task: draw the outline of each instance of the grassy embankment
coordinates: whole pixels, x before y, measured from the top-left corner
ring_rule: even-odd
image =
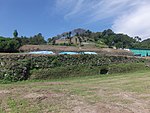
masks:
[[[81,77],[69,78],[53,80],[49,81],[27,81],[8,84],[0,84],[0,113],[21,113],[19,112],[26,113],[83,113],[134,113],[149,113],[150,111],[150,70],[145,70],[143,71],[138,71],[130,73],[123,74],[119,74],[105,75],[100,77],[100,75],[92,76]]]

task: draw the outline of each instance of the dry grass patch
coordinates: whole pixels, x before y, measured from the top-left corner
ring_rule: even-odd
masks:
[[[137,72],[119,75],[107,75],[102,77],[98,76],[79,77],[75,78],[64,79],[55,81],[41,81],[37,82],[33,81],[21,82],[9,84],[1,84],[0,91],[0,113],[8,113],[6,112],[15,113],[21,112],[24,113],[150,113],[150,107],[150,71],[145,71],[141,72]]]

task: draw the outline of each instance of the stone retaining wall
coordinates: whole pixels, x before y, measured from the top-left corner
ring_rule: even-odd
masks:
[[[34,69],[44,69],[60,67],[84,65],[87,66],[102,66],[112,64],[123,63],[140,62],[144,62],[145,60],[141,58],[132,57],[120,56],[110,56],[92,55],[38,55],[20,54],[0,54],[0,79],[3,80],[8,80],[13,81],[24,80],[28,79],[30,75],[30,71]]]

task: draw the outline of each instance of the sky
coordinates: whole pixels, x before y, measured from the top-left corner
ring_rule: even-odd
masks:
[[[0,0],[0,36],[12,37],[13,31],[17,30],[20,36],[32,36],[41,32],[46,39],[55,36],[58,34],[78,28],[90,29],[92,31],[102,31],[111,28],[114,32],[127,34],[132,37],[137,36],[141,37],[143,40],[150,37],[150,0]]]

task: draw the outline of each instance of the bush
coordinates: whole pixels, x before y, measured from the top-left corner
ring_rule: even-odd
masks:
[[[145,70],[150,68],[146,67],[144,63],[128,63],[126,64],[122,63],[120,64],[114,64],[109,66],[109,74],[118,73],[125,73],[132,72],[140,70]]]
[[[30,66],[30,62],[26,60],[22,60],[22,61],[15,62],[9,61],[10,62],[3,67],[4,69],[5,70],[0,70],[0,78],[1,80],[14,82],[16,81],[27,80],[29,76]]]
[[[92,67],[80,65],[81,66],[70,66],[62,67],[50,68],[46,69],[32,70],[30,79],[54,79],[70,77],[84,76],[95,75],[99,74],[99,72],[100,68],[98,67]]]
[[[135,71],[149,69],[147,68],[146,68],[144,63],[133,63],[129,64],[130,63],[126,64],[116,64],[101,66],[89,66],[85,65],[71,66],[62,67],[50,68],[45,69],[33,70],[32,71],[30,79],[46,80],[47,79],[57,79],[70,77],[87,76],[91,76],[105,74],[123,73],[133,72]]]

